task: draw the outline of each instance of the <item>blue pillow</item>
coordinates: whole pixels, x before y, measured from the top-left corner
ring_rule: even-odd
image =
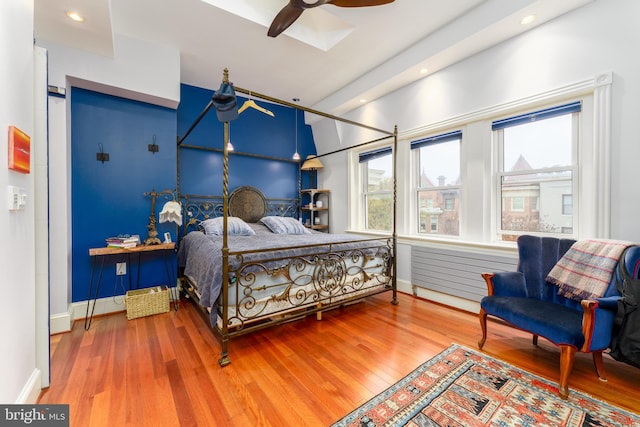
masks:
[[[311,234],[310,230],[302,225],[299,221],[293,218],[289,217],[272,216],[268,216],[260,219],[260,221],[270,229],[273,233],[278,234]]]
[[[227,227],[228,235],[242,235],[246,236],[255,234],[254,230],[246,223],[241,219],[237,217],[227,217]],[[198,226],[206,235],[223,235],[223,217],[214,218],[202,221]]]

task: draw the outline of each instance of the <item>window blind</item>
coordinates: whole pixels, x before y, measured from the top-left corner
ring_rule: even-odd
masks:
[[[427,146],[446,142],[456,140],[462,139],[462,131],[459,130],[451,132],[417,140],[411,142],[411,150],[416,149]]]
[[[365,162],[392,154],[392,147],[386,147],[366,152],[359,154],[359,162],[361,163]]]
[[[532,122],[539,120],[550,118],[581,111],[581,101],[577,101],[572,103],[558,106],[525,114],[504,119],[495,121],[492,124],[492,130],[497,130]]]

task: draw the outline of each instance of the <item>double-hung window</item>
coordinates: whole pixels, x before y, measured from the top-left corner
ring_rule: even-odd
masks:
[[[581,107],[581,102],[575,102],[492,122],[492,127],[498,143],[498,172],[497,189],[500,206],[497,222],[498,234],[501,240],[514,240],[519,234],[545,233],[562,235],[572,234],[576,223],[574,212],[578,212],[576,199],[577,177],[577,158],[578,124]]]
[[[415,194],[417,202],[417,228],[419,233],[459,236],[460,232],[460,148],[462,136],[462,131],[456,131],[425,138],[411,142],[411,149],[413,153],[417,185]]]
[[[363,200],[365,216],[365,229],[370,230],[392,231],[393,201],[393,159],[391,146],[378,149],[362,153],[358,156],[362,171],[363,193]]]

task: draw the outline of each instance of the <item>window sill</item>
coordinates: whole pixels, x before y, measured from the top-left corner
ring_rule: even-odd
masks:
[[[485,252],[495,252],[495,254],[517,256],[517,246],[515,242],[496,242],[492,243],[467,241],[463,240],[449,238],[430,236],[402,235],[398,234],[397,239],[397,243],[409,245],[439,247],[452,249],[473,250],[481,250]],[[391,236],[391,232],[380,232],[356,230],[348,230],[344,233],[363,235],[367,236],[382,237]]]

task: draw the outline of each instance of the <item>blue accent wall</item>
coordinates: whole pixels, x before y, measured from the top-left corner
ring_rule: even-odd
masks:
[[[311,127],[304,124],[304,113],[291,108],[254,99],[257,104],[274,113],[274,118],[253,108],[245,109],[236,120],[230,122],[230,139],[237,154],[231,153],[229,157],[229,192],[240,186],[248,185],[259,188],[267,198],[298,198],[298,176],[299,164],[291,161],[295,149],[296,125],[297,120],[298,151],[303,160],[307,155],[316,153]],[[180,156],[180,191],[185,194],[212,195],[222,195],[223,172],[222,165],[222,153],[181,147]],[[187,85],[181,85],[181,101],[178,111],[178,135],[183,136],[212,99],[214,91]],[[215,108],[211,108],[204,117],[183,142],[183,145],[189,145],[223,149],[223,123],[217,120]],[[272,158],[267,159],[242,155],[241,152]],[[239,107],[248,98],[238,95]]]
[[[212,98],[214,91],[181,84],[181,100],[178,111],[77,88],[71,89],[72,273],[72,302],[87,300],[91,275],[90,248],[105,246],[105,238],[122,233],[139,234],[142,240],[147,236],[147,226],[151,212],[151,197],[143,194],[155,190],[176,189],[178,185],[178,162],[177,137],[184,135]],[[250,108],[230,123],[231,139],[237,153],[247,153],[251,155],[231,154],[229,160],[229,190],[248,185],[259,188],[267,198],[297,198],[299,164],[291,161],[295,148],[297,119],[298,151],[302,159],[316,151],[310,126],[304,125],[304,112],[255,99],[256,103],[274,113],[275,118]],[[185,194],[222,195],[222,153],[196,149],[180,148],[180,191]],[[144,254],[141,271],[129,263],[126,276],[115,276],[115,262],[128,261],[123,257],[106,258],[99,298],[125,294],[130,281],[135,285],[139,273],[141,287],[168,283],[162,255]],[[184,141],[184,144],[222,149],[223,127],[212,108]],[[160,238],[166,231],[170,232],[174,241],[177,237],[176,225],[157,223]],[[95,159],[100,145],[110,160],[102,163]],[[148,151],[148,144],[152,144],[154,134],[160,151],[154,154]],[[168,199],[158,197],[155,208],[155,217]],[[175,256],[171,254],[169,265],[172,275],[176,272]],[[238,96],[239,107],[248,98]],[[306,174],[302,175],[304,189]]]
[[[72,298],[73,302],[87,300],[91,271],[91,259],[88,249],[106,246],[105,238],[120,234],[139,234],[143,241],[147,235],[147,226],[151,212],[151,197],[143,194],[154,190],[175,189],[177,180],[176,163],[176,111],[170,109],[77,88],[73,88],[71,94],[72,263]],[[106,258],[99,297],[107,297],[124,294],[123,284],[128,288],[130,277],[135,288],[138,271],[128,263],[126,276],[115,276],[115,262],[126,261],[124,257],[113,257]],[[141,286],[167,284],[167,276],[161,255],[152,253],[143,255],[140,277]],[[174,223],[156,224],[160,237],[168,230],[176,239],[176,227]],[[103,163],[95,159],[101,143],[110,160]],[[148,144],[153,143],[153,134],[160,151],[155,154],[148,150]],[[167,200],[157,199],[156,204],[156,217],[163,204]],[[175,273],[175,256],[170,252],[170,265]],[[97,270],[94,285],[97,280]]]

